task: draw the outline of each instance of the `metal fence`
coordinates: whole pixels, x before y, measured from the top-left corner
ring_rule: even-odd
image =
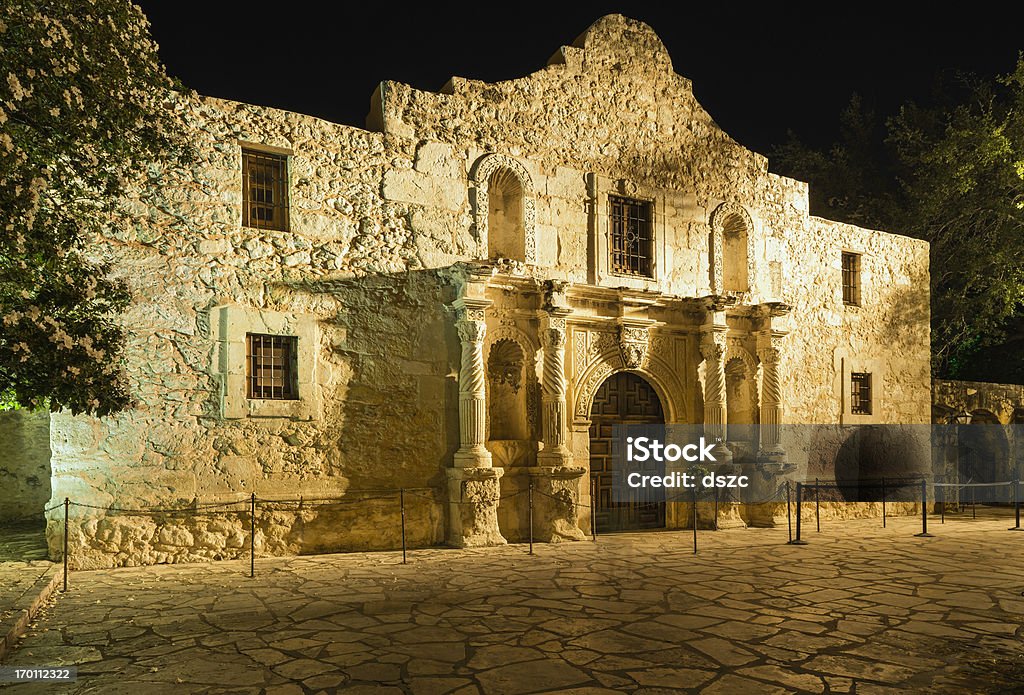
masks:
[[[1014,511],[1015,525],[1007,529],[1012,531],[1023,530],[1020,521],[1021,498],[1019,477],[1013,480],[988,483],[953,483],[934,481],[922,478],[881,479],[857,482],[856,487],[861,488],[865,485],[879,487],[881,491],[882,523],[885,528],[887,520],[886,502],[889,494],[896,490],[912,489],[916,487],[918,491],[915,502],[919,502],[921,511],[921,532],[914,537],[934,537],[928,530],[928,510],[929,498],[939,508],[940,523],[945,524],[947,500],[946,490],[953,488],[958,492],[953,499],[959,499],[959,492],[965,489],[1006,487]],[[790,520],[790,545],[805,545],[809,542],[803,537],[802,520],[807,489],[813,490],[813,502],[815,506],[816,531],[821,532],[820,502],[822,490],[838,490],[853,486],[835,481],[822,481],[815,478],[814,482],[802,481],[795,483],[796,537],[792,537],[792,524]],[[788,480],[786,484],[787,504],[787,517],[791,517],[790,484]],[[931,497],[928,492],[929,486],[934,490]],[[972,516],[976,517],[976,512],[972,511]]]
[[[247,498],[230,502],[201,504],[172,508],[145,507],[141,508],[106,507],[76,502],[67,497],[62,503],[42,510],[46,515],[63,507],[63,591],[68,589],[69,535],[71,507],[94,510],[103,514],[121,514],[170,518],[240,514],[248,517],[249,577],[256,576],[256,541],[257,518],[261,510],[276,512],[286,507],[304,511],[346,508],[373,500],[394,499],[400,513],[402,564],[408,563],[407,512],[407,497],[419,497],[434,503],[439,502],[434,488],[352,489],[346,498],[316,498],[282,499],[262,498],[253,493]],[[1006,487],[1014,505],[1015,525],[1008,530],[1020,530],[1020,479],[990,483],[950,483],[917,478],[882,478],[858,481],[857,486],[876,486],[880,492],[883,528],[887,525],[887,505],[898,492],[907,501],[919,502],[921,509],[921,531],[916,537],[932,537],[927,528],[929,499],[939,506],[941,523],[945,523],[947,490],[954,487],[958,491],[981,487]],[[816,480],[780,483],[773,494],[757,503],[781,503],[785,499],[789,545],[807,545],[803,527],[804,506],[813,503],[816,531],[821,532],[821,505],[831,494],[853,486],[837,480]],[[686,518],[692,530],[692,546],[694,555],[698,552],[698,505],[705,502],[714,510],[710,529],[718,530],[721,504],[742,503],[731,489],[693,486],[642,506],[687,504],[686,517],[676,514],[676,521]],[[531,481],[528,488],[482,501],[491,504],[526,494],[528,509],[528,546],[530,555],[534,554],[535,532],[535,501],[537,494],[564,505],[566,500],[536,489]],[[576,519],[583,510],[589,511],[592,542],[598,542],[596,506],[573,500],[571,514]],[[477,505],[480,501],[468,502],[444,500],[444,504]],[[901,492],[914,491],[913,500]],[[591,502],[597,493],[592,487]],[[929,486],[934,493],[929,497]]]

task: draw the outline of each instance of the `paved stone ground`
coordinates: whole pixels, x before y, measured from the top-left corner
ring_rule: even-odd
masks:
[[[36,692],[105,693],[410,693],[509,694],[533,692],[591,693],[700,691],[706,693],[877,692],[1000,693],[1024,691],[1024,533],[1009,533],[1006,518],[933,522],[936,539],[913,538],[918,519],[892,519],[884,531],[877,520],[834,522],[803,547],[785,546],[786,530],[702,531],[700,555],[691,554],[688,532],[668,532],[605,536],[596,544],[539,545],[531,558],[523,545],[464,551],[436,549],[415,551],[405,566],[396,552],[258,560],[256,580],[247,578],[248,563],[169,566],[74,573],[72,590],[53,605],[9,661],[18,665],[79,664],[79,682],[68,686],[15,685],[0,689],[2,695]]]
[[[9,617],[16,605],[19,605],[26,592],[32,588],[39,579],[49,571],[51,564],[46,560],[47,552],[44,527],[36,525],[19,526],[0,528],[0,626]]]
[[[47,548],[44,523],[26,524],[0,527],[0,563],[14,561],[24,562],[42,560],[47,560]]]

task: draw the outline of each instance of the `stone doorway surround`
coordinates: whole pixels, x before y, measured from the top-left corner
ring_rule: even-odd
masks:
[[[761,469],[782,466],[786,455],[777,436],[784,402],[779,386],[788,306],[780,304],[742,305],[737,297],[679,297],[655,291],[567,283],[545,277],[537,267],[502,259],[453,265],[447,272],[455,296],[450,305],[460,348],[459,377],[459,447],[447,472],[449,500],[448,543],[457,547],[506,543],[498,523],[518,524],[509,537],[526,538],[528,488],[534,492],[534,539],[551,541],[584,539],[592,530],[590,478],[591,408],[598,389],[615,372],[631,372],[644,380],[658,398],[665,424],[704,424],[707,435],[721,440],[721,460],[730,461],[725,364],[739,356],[749,367],[744,372],[761,427],[752,458],[734,464],[768,485],[777,477]],[[499,431],[491,438],[488,379],[515,379],[517,387],[536,391],[523,397],[528,416],[516,424],[519,439],[512,441]],[[489,369],[488,359],[499,340],[516,342],[517,350],[498,350],[493,353],[521,355],[525,367]],[[682,505],[667,505],[664,527],[683,528],[689,523]],[[498,514],[499,505],[516,505]],[[505,403],[495,412],[510,413]],[[759,516],[773,517],[771,509]]]

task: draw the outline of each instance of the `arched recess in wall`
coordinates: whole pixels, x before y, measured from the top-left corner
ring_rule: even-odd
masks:
[[[529,438],[526,403],[527,399],[526,365],[527,361],[525,352],[518,342],[508,338],[502,338],[492,344],[488,353],[487,368],[488,380],[487,384],[489,428],[488,440],[525,440]]]
[[[482,259],[506,258],[530,264],[536,264],[536,204],[532,179],[524,166],[511,157],[500,154],[489,154],[480,158],[474,166],[472,175],[474,210],[474,221],[480,246],[479,255]]]
[[[725,202],[716,207],[710,217],[711,236],[709,245],[710,261],[710,278],[713,294],[745,293],[750,291],[750,283],[754,276],[752,243],[753,233],[753,223],[749,214],[743,207],[731,202]]]
[[[991,483],[1012,479],[1009,442],[1006,428],[994,413],[985,409],[976,409],[971,412],[970,424],[957,425],[957,472],[960,483]],[[996,487],[981,487],[960,491],[960,502],[974,501],[980,503],[1009,503],[1011,498],[1006,490]]]

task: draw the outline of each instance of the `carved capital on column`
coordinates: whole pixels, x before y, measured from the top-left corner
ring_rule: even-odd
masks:
[[[543,347],[547,349],[564,349],[566,342],[566,333],[564,329],[552,328],[541,329],[540,336]]]
[[[457,321],[456,326],[460,339],[464,343],[482,343],[486,334],[486,325],[483,319],[483,311],[481,310],[472,314],[479,314],[479,318],[465,319]]]
[[[702,358],[710,363],[720,363],[726,351],[727,341],[725,331],[713,330],[709,330],[704,332],[701,337],[699,347]]]
[[[777,366],[780,361],[785,342],[786,333],[779,331],[766,330],[758,332],[756,339],[758,359],[764,364],[767,365]]]
[[[773,344],[771,346],[758,348],[757,353],[758,358],[764,366],[773,368],[777,367],[781,359],[781,349]]]

